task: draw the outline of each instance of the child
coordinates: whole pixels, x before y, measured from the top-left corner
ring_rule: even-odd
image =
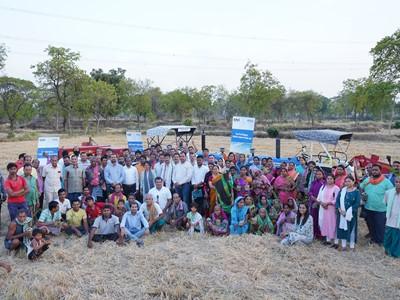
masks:
[[[197,211],[198,207],[198,203],[193,202],[191,206],[191,211],[187,213],[186,218],[187,216],[187,220],[186,227],[188,230],[189,235],[193,235],[194,231],[199,232],[202,234],[204,233],[204,229],[202,217]]]
[[[90,227],[93,225],[94,221],[97,217],[101,215],[101,208],[105,205],[101,205],[105,203],[95,203],[93,197],[92,198],[91,196],[86,198],[87,204],[86,210],[88,225]]]
[[[51,242],[43,239],[43,234],[41,230],[37,228],[35,228],[32,233],[33,238],[31,242],[31,248],[29,252],[28,253],[28,259],[31,260],[35,260],[37,259],[48,249]]]
[[[296,215],[296,213],[291,210],[289,206],[289,204],[284,204],[283,209],[279,216],[277,223],[277,235],[280,236],[284,236],[289,232],[293,230],[295,225],[294,226]]]
[[[127,211],[125,205],[126,200],[125,202],[123,199],[121,199],[117,201],[119,202],[118,203],[116,207],[115,206],[114,215],[117,216],[119,219],[121,223],[122,219],[122,218],[126,211]]]

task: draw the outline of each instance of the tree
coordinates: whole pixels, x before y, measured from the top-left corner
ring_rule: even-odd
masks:
[[[193,89],[186,87],[186,88],[174,90],[166,94],[162,98],[162,107],[173,116],[174,114],[176,118],[180,120],[190,115],[192,111],[192,106],[193,100],[192,96],[193,92]]]
[[[385,82],[393,91],[388,94],[392,95],[391,103],[390,104],[391,114],[389,126],[389,133],[390,133],[395,112],[396,101],[395,100],[400,91],[400,29],[390,36],[387,36],[380,40],[370,52],[373,57],[373,64],[370,70],[370,73],[373,80],[377,82]]]
[[[4,69],[5,63],[7,56],[6,48],[4,44],[0,44],[0,70]]]
[[[77,65],[80,57],[80,53],[74,52],[67,48],[50,46],[44,50],[51,58],[32,67],[34,70],[33,74],[35,75],[42,88],[48,91],[50,98],[47,100],[55,99],[61,112],[63,119],[63,129],[65,132],[67,123],[70,134],[72,133],[71,118],[76,99],[73,95],[76,94],[75,88],[78,87],[79,81],[82,77],[84,73]],[[58,117],[57,119],[56,127],[58,130]]]
[[[288,96],[288,102],[287,100],[288,105],[293,112],[299,112],[299,118],[301,118],[302,114],[305,113],[309,122],[314,126],[315,118],[317,112],[322,108],[323,100],[323,96],[313,91],[309,90],[310,91],[291,91]]]
[[[196,115],[199,120],[199,125],[201,119],[205,125],[207,117],[211,114],[212,114],[214,94],[216,90],[216,86],[204,86],[199,90],[194,89],[192,92],[193,102],[193,111],[194,109]]]
[[[10,124],[10,130],[12,133],[15,129],[17,121],[30,121],[34,115],[34,108],[37,97],[37,92],[35,87],[32,82],[16,78],[8,77],[0,77],[0,95],[1,111],[7,118]]]
[[[85,134],[87,134],[89,127],[89,120],[92,116],[96,121],[96,133],[100,132],[99,131],[100,123],[102,119],[106,119],[113,115],[117,109],[117,97],[116,92],[114,86],[106,82],[102,81],[96,81],[87,77],[83,86],[82,92],[76,106],[76,110],[78,115],[82,117],[86,126],[85,127]]]

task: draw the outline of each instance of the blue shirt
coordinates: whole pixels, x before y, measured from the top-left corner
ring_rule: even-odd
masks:
[[[124,179],[124,170],[122,166],[120,164],[116,163],[115,165],[111,164],[108,164],[106,167],[104,171],[104,175],[106,183],[109,184],[118,183],[122,184],[122,183]]]
[[[135,228],[140,230],[143,226],[145,229],[149,229],[149,225],[147,221],[141,212],[139,211],[134,215],[133,215],[130,210],[123,215],[123,216],[120,227],[123,228],[130,229]]]

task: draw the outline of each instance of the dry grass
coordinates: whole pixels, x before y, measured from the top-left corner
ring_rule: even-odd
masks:
[[[287,248],[280,245],[274,236],[251,236],[219,238],[196,236],[192,238],[183,233],[165,232],[146,238],[144,248],[138,248],[132,243],[125,247],[117,247],[114,243],[96,244],[93,249],[86,249],[86,239],[58,237],[46,254],[38,261],[33,263],[24,258],[6,255],[4,248],[0,247],[1,258],[12,264],[13,272],[7,275],[0,269],[0,299],[206,299],[400,299],[400,261],[385,257],[382,249],[375,246],[368,246],[362,237],[365,233],[365,223],[360,220],[361,233],[357,251],[341,253],[322,246],[317,242],[308,247],[299,246]],[[35,153],[36,141],[1,143],[0,160],[2,167],[20,152]],[[382,155],[390,154],[399,159],[398,146],[394,144],[376,145],[375,149],[368,143],[355,141],[350,150],[352,154],[373,152]],[[125,138],[121,133],[96,137],[96,142],[122,146],[126,144]],[[274,153],[274,139],[255,139],[256,151]],[[229,147],[229,137],[207,137],[207,143],[212,150],[217,150],[220,144]],[[293,155],[301,145],[292,140],[283,140],[283,155]],[[62,138],[62,145],[79,144],[83,138]],[[8,219],[4,206],[1,230],[4,236]]]

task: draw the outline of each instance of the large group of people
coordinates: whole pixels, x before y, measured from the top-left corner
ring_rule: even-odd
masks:
[[[309,244],[317,240],[326,245],[341,251],[354,250],[358,239],[358,223],[364,219],[368,228],[367,238],[373,243],[383,247],[386,254],[393,257],[400,257],[400,162],[394,161],[391,174],[382,175],[380,165],[368,165],[363,178],[355,178],[352,169],[348,166],[339,165],[329,170],[318,167],[316,163],[300,157],[298,162],[283,162],[276,166],[271,158],[221,152],[213,154],[206,149],[199,151],[193,145],[180,147],[155,145],[142,151],[125,149],[118,155],[111,149],[98,149],[93,153],[80,152],[78,146],[70,153],[63,151],[61,157],[51,156],[45,164],[25,153],[19,155],[18,160],[7,164],[8,176],[0,177],[0,191],[7,202],[10,222],[4,244],[9,251],[24,250],[31,261],[39,258],[49,247],[52,237],[64,234],[87,238],[87,247],[92,248],[94,242],[113,241],[120,245],[133,241],[141,248],[144,244],[144,237],[166,228],[185,231],[190,235],[207,233],[216,236],[252,234],[261,235],[275,235],[282,245]]]

